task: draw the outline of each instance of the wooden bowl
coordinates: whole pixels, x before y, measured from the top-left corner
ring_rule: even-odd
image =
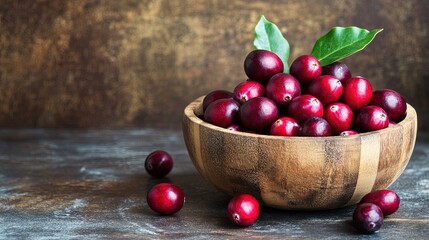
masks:
[[[382,130],[349,136],[313,137],[282,137],[240,132],[236,132],[209,124],[198,117],[202,114],[202,96],[191,103],[184,109],[183,124],[183,130],[184,138],[190,157],[199,173],[208,181],[221,190],[231,195],[239,193],[249,193],[257,197],[261,204],[272,207],[284,209],[310,210],[333,209],[358,203],[365,194],[373,190],[386,188],[394,182],[401,174],[409,161],[415,145],[417,126],[417,115],[415,110],[411,105],[407,105],[407,115],[405,119],[396,125]]]

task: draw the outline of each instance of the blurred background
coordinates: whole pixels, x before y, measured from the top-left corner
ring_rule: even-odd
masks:
[[[246,79],[243,68],[244,57],[253,49],[253,29],[262,14],[276,24],[290,43],[291,53],[289,64],[299,55],[309,54],[316,39],[335,26],[357,26],[368,29],[385,28],[366,49],[344,60],[349,66],[353,75],[360,75],[369,79],[375,89],[389,88],[400,92],[417,111],[420,131],[429,131],[427,123],[429,119],[429,2],[424,0],[342,1],[322,0],[302,1],[188,0],[105,0],[54,1],[48,0],[1,0],[0,9],[0,128],[42,127],[47,128],[98,128],[145,127],[180,128],[183,109],[192,100],[215,89],[233,90],[234,86]]]

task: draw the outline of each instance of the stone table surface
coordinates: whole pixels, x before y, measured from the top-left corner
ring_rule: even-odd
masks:
[[[386,239],[429,239],[429,134],[419,133],[413,155],[403,174],[390,188],[398,193],[401,198],[401,207],[394,215],[386,219],[381,229],[373,235],[361,235],[351,226],[351,216],[355,206],[327,211],[305,212],[279,210],[263,207],[258,221],[250,227],[244,228],[235,227],[226,217],[226,206],[230,197],[220,192],[204,180],[194,168],[186,150],[181,130],[139,129],[101,130],[63,130],[25,129],[23,130],[0,130],[0,239],[246,239]],[[146,203],[146,193],[150,187],[159,182],[172,182],[181,187],[186,195],[186,203],[180,212],[171,216],[161,216],[153,212]],[[153,179],[145,172],[144,161],[147,155],[155,149],[167,150],[175,159],[175,166],[167,178]]]

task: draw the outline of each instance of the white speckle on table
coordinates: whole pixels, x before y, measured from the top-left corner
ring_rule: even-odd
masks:
[[[128,206],[133,205],[134,201],[130,200],[125,200],[118,208],[118,212],[120,217],[126,222],[127,222],[132,229],[136,232],[140,233],[144,233],[153,235],[157,235],[159,233],[163,231],[163,230],[156,227],[148,223],[146,223],[143,225],[138,222],[133,220],[132,218],[127,215],[130,215],[126,212],[130,209]]]

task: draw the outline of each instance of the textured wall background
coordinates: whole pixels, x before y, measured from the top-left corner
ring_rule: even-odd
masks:
[[[253,29],[262,14],[279,26],[291,45],[291,61],[299,55],[309,53],[315,40],[334,26],[354,25],[370,29],[384,28],[383,32],[363,51],[345,60],[354,74],[367,77],[372,81],[374,88],[390,88],[401,92],[409,103],[417,108],[421,130],[429,130],[425,122],[429,121],[429,67],[429,3],[423,0],[347,1],[315,0],[309,1],[258,1],[200,0],[192,1],[158,0],[59,1],[29,0],[25,1],[3,0],[0,6],[0,127],[114,127],[133,126],[180,127],[182,111],[186,104],[195,98],[215,89],[232,89],[238,83],[246,79],[242,66],[246,54],[252,49]]]

